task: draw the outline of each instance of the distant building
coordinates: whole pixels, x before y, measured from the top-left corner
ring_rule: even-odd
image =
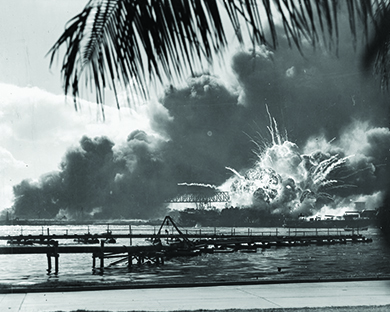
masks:
[[[325,220],[333,220],[335,216],[333,215],[325,215]]]
[[[355,202],[355,210],[361,212],[364,210],[365,210],[365,202],[363,201],[359,202]]]
[[[347,220],[351,220],[360,218],[360,213],[356,211],[346,211],[344,215],[344,219]]]
[[[362,218],[368,218],[372,219],[376,218],[378,212],[376,211],[378,210],[371,210],[365,209],[367,210],[363,210],[360,215],[361,215]]]

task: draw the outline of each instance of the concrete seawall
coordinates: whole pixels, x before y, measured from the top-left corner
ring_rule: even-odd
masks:
[[[303,283],[286,283],[247,285],[214,286],[155,288],[125,289],[85,291],[17,293],[0,294],[0,305],[4,311],[34,312],[43,311],[74,311],[78,309],[83,309],[89,311],[167,311],[184,310],[191,311],[195,310],[238,309],[257,309],[319,307],[390,305],[390,280],[371,280],[367,281],[350,281]]]

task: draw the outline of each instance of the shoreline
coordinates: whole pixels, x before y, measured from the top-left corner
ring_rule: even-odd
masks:
[[[255,311],[284,311],[292,308],[292,311],[345,311],[342,307],[348,307],[348,311],[355,312],[364,310],[377,312],[387,311],[390,304],[390,280],[376,281],[355,281],[320,283],[316,282],[263,285],[227,285],[211,287],[183,287],[103,290],[89,291],[44,292],[0,294],[0,301],[4,310],[26,312],[57,311],[159,311],[195,311],[230,311],[234,312]]]
[[[25,293],[58,292],[90,291],[138,289],[163,289],[186,288],[209,287],[232,286],[244,286],[267,285],[307,284],[314,283],[334,283],[383,281],[390,281],[390,276],[377,276],[376,278],[370,277],[357,277],[337,279],[338,278],[300,279],[287,279],[267,280],[245,281],[208,282],[188,283],[143,283],[131,284],[127,283],[105,284],[98,285],[95,283],[93,284],[75,285],[71,282],[62,282],[50,281],[34,285],[22,285],[22,286],[7,284],[0,284],[0,294]]]

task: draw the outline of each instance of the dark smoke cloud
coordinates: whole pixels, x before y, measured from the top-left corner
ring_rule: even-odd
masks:
[[[258,162],[267,153],[267,168],[271,167],[279,184],[267,189],[255,188],[254,204],[282,214],[296,208],[298,202],[300,212],[318,210],[325,204],[334,207],[361,198],[366,199],[385,190],[387,184],[390,137],[387,114],[388,98],[379,92],[379,86],[370,79],[363,79],[358,69],[358,54],[351,49],[349,40],[340,39],[339,58],[319,51],[304,49],[304,57],[297,51],[287,48],[285,43],[275,52],[258,46],[255,51],[239,52],[232,58],[232,67],[238,82],[234,90],[224,84],[220,78],[208,75],[202,75],[189,79],[186,88],[169,87],[159,102],[151,105],[151,124],[156,136],[138,130],[131,133],[125,143],[116,145],[107,138],[81,138],[78,147],[68,151],[58,171],[41,177],[38,182],[24,181],[14,187],[15,199],[14,209],[17,215],[29,217],[52,217],[61,212],[73,217],[93,216],[104,218],[147,218],[164,214],[164,201],[182,193],[201,190],[211,192],[212,188],[177,185],[181,183],[201,183],[219,186],[234,175],[227,167],[233,168],[243,175]],[[316,164],[333,158],[341,159],[348,156],[344,163],[328,177],[352,187],[326,189],[332,199],[315,196],[326,190],[313,184],[310,177],[303,179],[302,172],[314,170]],[[271,126],[270,116],[276,120],[278,129],[287,131],[288,140],[273,143],[267,127]],[[263,172],[265,177],[272,170]]]
[[[335,58],[317,51],[317,54],[307,49],[304,59],[299,53],[286,49],[280,49],[272,53],[266,53],[259,47],[258,51],[237,53],[233,58],[232,66],[242,89],[240,100],[250,111],[252,116],[259,118],[258,122],[263,128],[258,130],[265,136],[266,132],[264,125],[268,123],[268,117],[264,106],[267,105],[271,114],[278,122],[280,129],[286,129],[291,140],[301,146],[309,137],[316,133],[321,133],[331,138],[339,135],[342,129],[354,119],[369,120],[380,126],[387,126],[388,100],[387,96],[380,93],[378,84],[370,80],[362,79],[362,73],[358,71],[357,56],[350,50],[344,53],[340,52],[340,58]]]
[[[142,131],[134,131],[128,138],[125,144],[116,148],[115,161],[124,164],[121,172],[117,172],[114,181],[115,188],[112,194],[112,198],[110,204],[115,211],[119,207],[122,215],[140,218],[161,216],[164,211],[164,201],[174,196],[177,192],[177,183],[174,179],[173,173],[165,159],[165,155],[166,143]],[[107,215],[113,214],[110,210]]]
[[[179,89],[172,88],[168,90],[161,102],[168,111],[171,118],[168,122],[158,124],[156,130],[165,132],[170,139],[167,150],[167,159],[174,171],[179,182],[187,182],[208,183],[218,185],[225,181],[228,176],[225,166],[229,166],[241,168],[248,165],[248,161],[252,157],[251,150],[252,146],[244,131],[248,128],[244,107],[237,105],[237,96],[229,91],[217,78],[205,75],[191,79],[187,88]],[[153,119],[159,118],[159,115],[154,115]]]
[[[114,143],[105,137],[99,137],[92,139],[84,136],[80,141],[80,146],[74,149],[69,150],[61,164],[59,172],[52,173],[44,176],[37,182],[25,181],[14,187],[14,191],[16,199],[14,204],[15,214],[19,216],[32,218],[41,217],[51,218],[56,216],[59,212],[73,218],[86,218],[91,216],[105,218],[115,217],[134,218],[146,218],[155,216],[163,213],[163,201],[176,192],[176,183],[172,179],[162,158],[158,140],[141,131],[135,131],[129,135],[126,143],[114,150]]]

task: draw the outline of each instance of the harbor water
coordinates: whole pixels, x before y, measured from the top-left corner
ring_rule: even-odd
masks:
[[[207,282],[227,282],[289,280],[316,280],[358,278],[390,278],[390,252],[385,245],[378,229],[371,228],[360,233],[374,241],[370,243],[353,243],[318,246],[314,245],[294,247],[272,247],[268,249],[259,249],[255,252],[213,253],[190,257],[179,257],[168,260],[162,265],[151,264],[134,265],[129,269],[125,263],[109,266],[110,260],[105,261],[106,268],[101,272],[92,269],[92,257],[91,253],[79,254],[61,254],[59,258],[59,274],[48,274],[46,254],[13,255],[0,255],[0,285],[13,286],[31,286],[46,283],[53,283],[76,286],[93,285],[179,284],[191,284]],[[11,235],[63,234],[103,233],[109,229],[114,234],[137,233],[155,233],[159,227],[141,225],[137,226],[119,225],[73,225],[71,226],[0,226],[0,236]],[[192,233],[201,232],[248,234],[263,234],[293,235],[295,231],[315,231],[315,229],[253,228],[183,228],[184,232]],[[126,239],[117,239],[117,245],[145,245],[149,243],[142,239]],[[61,240],[60,244],[77,244],[72,240]],[[0,241],[0,245],[6,245],[7,241]]]

